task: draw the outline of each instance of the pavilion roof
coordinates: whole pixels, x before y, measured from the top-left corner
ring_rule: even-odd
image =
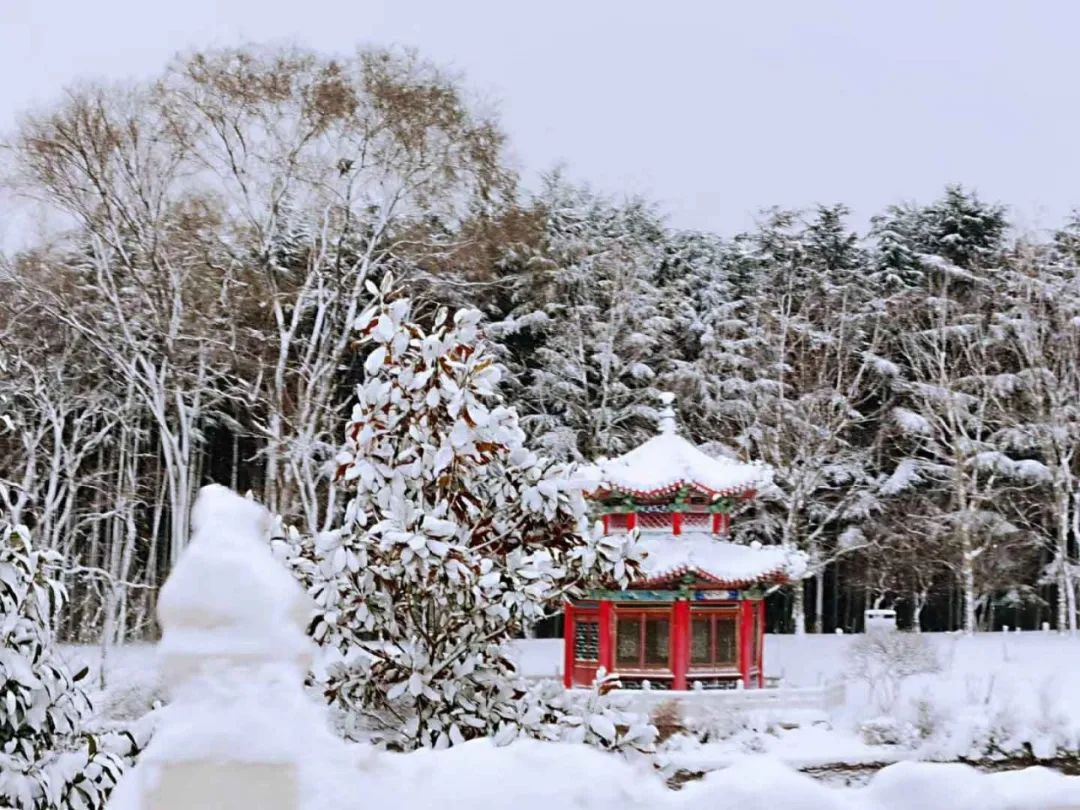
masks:
[[[613,491],[639,496],[659,496],[675,492],[685,486],[709,496],[738,495],[755,491],[771,480],[771,469],[764,465],[711,457],[684,438],[673,432],[665,432],[651,438],[638,447],[619,457],[598,462],[592,475],[600,482],[595,492]]]
[[[642,566],[642,579],[633,584],[640,587],[671,581],[686,574],[693,574],[714,585],[731,588],[748,588],[757,585],[784,583],[800,579],[806,574],[807,558],[803,552],[776,545],[765,546],[757,543],[744,545],[718,539],[715,535],[702,533],[685,533],[677,535],[662,533],[642,533],[638,546],[646,553]]]

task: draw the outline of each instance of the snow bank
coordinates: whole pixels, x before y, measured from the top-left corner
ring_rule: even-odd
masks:
[[[890,766],[876,775],[862,793],[868,798],[868,806],[891,810],[922,810],[946,806],[957,810],[969,808],[973,810],[1050,810],[1054,808],[1080,807],[1080,777],[1069,777],[1044,768],[1030,768],[1025,770],[984,775],[968,765],[915,763],[909,762]]]
[[[632,762],[579,745],[520,741],[500,749],[485,741],[473,741],[443,752],[423,751],[412,754],[389,754],[367,751],[361,756],[362,784],[356,806],[383,806],[412,810],[442,810],[460,807],[472,810],[552,810],[559,807],[586,810],[687,810],[714,807],[737,807],[741,810],[930,810],[946,806],[951,810],[1030,810],[1080,805],[1080,779],[1037,768],[1011,773],[985,775],[965,766],[904,763],[884,769],[863,788],[842,788],[821,783],[768,757],[747,757],[678,791],[668,790],[644,761]]]
[[[1080,779],[1038,768],[986,775],[965,766],[905,762],[883,769],[863,788],[826,785],[789,767],[828,762],[873,762],[914,753],[864,745],[849,729],[817,726],[772,733],[757,731],[739,738],[768,752],[748,755],[744,748],[709,744],[688,752],[683,766],[713,772],[675,792],[666,788],[651,761],[643,757],[631,761],[581,745],[520,740],[501,749],[482,739],[441,752],[386,753],[365,745],[345,745],[326,731],[324,710],[311,698],[287,697],[282,708],[270,679],[259,686],[244,681],[211,687],[222,692],[210,717],[175,718],[180,723],[200,721],[222,733],[206,732],[197,746],[184,736],[160,736],[144,755],[149,766],[160,752],[199,754],[237,745],[241,756],[288,754],[286,749],[303,751],[304,810],[348,810],[379,806],[410,810],[445,810],[456,806],[477,810],[577,808],[584,810],[674,810],[737,806],[744,810],[921,810],[946,806],[951,810],[1027,810],[1080,807]],[[974,672],[1006,679],[1030,668],[1031,656],[1050,656],[1066,672],[1080,661],[1080,643],[1052,636],[1031,634],[960,639],[938,637],[948,668],[939,678],[946,694]],[[848,637],[769,638],[774,663],[793,684],[808,685],[843,671]],[[562,647],[557,640],[517,642],[525,667],[548,674]],[[110,803],[110,810],[132,810],[131,784]],[[137,658],[128,649],[118,659],[134,670]],[[154,663],[144,647],[138,656],[146,667]]]

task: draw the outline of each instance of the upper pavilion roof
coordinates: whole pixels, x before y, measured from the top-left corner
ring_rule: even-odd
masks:
[[[663,398],[664,408],[660,415],[660,433],[624,455],[597,463],[591,475],[600,481],[599,491],[613,491],[640,496],[656,496],[674,492],[685,486],[711,496],[734,495],[753,491],[770,482],[772,471],[765,465],[711,457],[676,432],[674,412],[671,407],[673,396],[667,393]]]

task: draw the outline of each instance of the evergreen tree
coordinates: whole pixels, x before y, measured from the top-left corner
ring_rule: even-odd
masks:
[[[663,312],[669,325],[668,354],[662,362],[660,388],[677,393],[682,424],[698,443],[717,443],[731,447],[739,425],[744,422],[752,405],[760,343],[758,334],[747,316],[754,300],[747,277],[753,270],[739,246],[727,243],[708,233],[678,232],[667,238],[659,280]]]
[[[450,745],[475,737],[511,733],[521,722],[521,686],[506,644],[526,626],[559,609],[564,596],[589,583],[625,582],[634,570],[632,537],[600,538],[589,530],[584,498],[570,471],[540,458],[527,448],[515,411],[503,405],[497,389],[501,371],[478,329],[479,312],[460,310],[451,321],[440,311],[429,333],[411,318],[409,301],[398,300],[367,311],[357,320],[366,371],[347,430],[347,447],[339,456],[341,482],[353,494],[343,529],[319,537],[301,564],[320,610],[312,628],[316,640],[341,653],[324,686],[329,699],[355,720],[362,717],[386,743],[403,748]]]
[[[67,597],[62,586],[50,576],[49,569],[56,561],[55,554],[33,548],[29,532],[23,527],[0,524],[0,806],[28,810],[95,810],[102,807],[124,768],[122,757],[100,749],[98,739],[81,728],[91,708],[87,696],[78,684],[87,670],[72,675],[55,647],[50,618],[63,608]]]
[[[639,200],[617,205],[583,188],[572,187],[553,176],[536,203],[545,224],[542,245],[517,259],[521,272],[516,305],[495,331],[505,340],[513,340],[518,349],[509,359],[513,382],[512,396],[522,409],[522,424],[541,448],[559,459],[590,459],[622,453],[652,433],[659,367],[667,353],[665,340],[669,327],[656,283],[665,230],[652,209]]]

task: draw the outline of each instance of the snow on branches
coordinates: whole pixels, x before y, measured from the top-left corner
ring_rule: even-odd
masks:
[[[502,405],[497,389],[501,371],[480,332],[478,311],[439,312],[428,330],[412,316],[410,301],[379,302],[355,320],[366,378],[357,388],[345,447],[338,457],[340,482],[353,494],[341,529],[316,537],[299,563],[319,608],[311,629],[316,641],[339,652],[323,683],[329,700],[394,747],[443,746],[502,732],[519,718],[524,690],[505,644],[527,626],[549,615],[567,594],[596,583],[626,583],[637,567],[634,537],[610,538],[590,530],[581,488],[571,468],[548,462],[527,449],[515,410]]]
[[[81,725],[91,709],[88,699],[78,684],[86,670],[72,676],[53,644],[49,620],[67,601],[63,587],[49,576],[49,569],[56,561],[55,553],[34,549],[27,528],[0,523],[0,806],[21,810],[86,809],[102,808],[125,765],[119,755],[101,749],[97,738],[82,731]]]

